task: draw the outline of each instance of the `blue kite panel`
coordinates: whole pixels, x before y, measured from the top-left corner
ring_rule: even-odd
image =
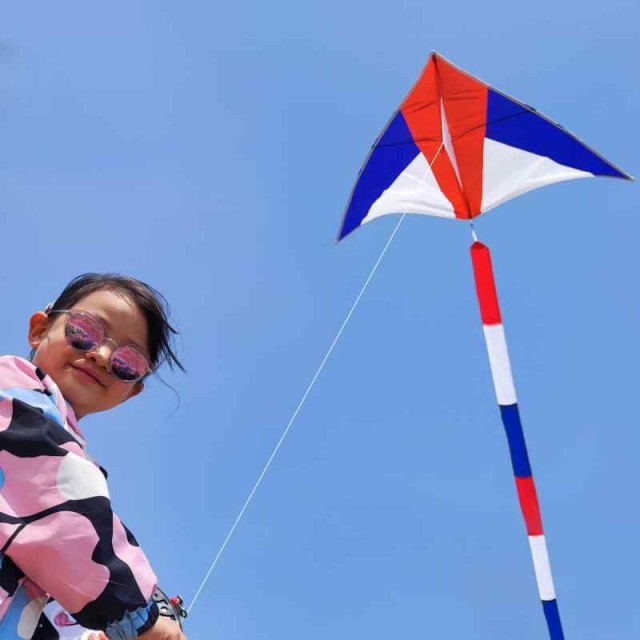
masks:
[[[374,203],[418,155],[420,151],[413,139],[402,113],[398,111],[376,144],[360,174],[347,209],[344,220],[338,239],[342,239],[360,225]]]
[[[565,637],[562,629],[557,602],[555,599],[548,601],[542,601],[543,608],[551,640],[564,640]]]
[[[501,417],[506,432],[514,474],[517,477],[528,477],[532,475],[522,428],[517,403],[510,405],[500,405]]]
[[[486,137],[501,143],[549,158],[558,163],[579,170],[591,173],[595,176],[628,177],[611,165],[565,130],[526,107],[489,88],[488,95]]]

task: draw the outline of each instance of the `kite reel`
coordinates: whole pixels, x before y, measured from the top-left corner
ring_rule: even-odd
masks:
[[[178,623],[181,629],[183,628],[183,622],[186,618],[188,614],[186,608],[185,609],[183,599],[179,596],[170,597],[159,588],[158,587],[152,596],[153,601],[157,604],[160,615],[171,619]]]

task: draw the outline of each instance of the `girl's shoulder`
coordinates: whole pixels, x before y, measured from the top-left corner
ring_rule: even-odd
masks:
[[[9,388],[13,387],[22,388],[44,388],[44,382],[45,374],[38,369],[34,364],[27,360],[18,356],[8,355],[0,356],[0,388]]]
[[[86,443],[72,408],[66,402],[54,381],[43,371],[28,360],[17,356],[0,356],[0,419],[2,412],[2,403],[9,403],[13,400],[19,400],[38,410],[46,416],[52,419],[70,433],[83,449]]]

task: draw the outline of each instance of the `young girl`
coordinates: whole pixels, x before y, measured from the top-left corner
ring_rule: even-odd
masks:
[[[100,468],[89,459],[77,421],[89,414],[110,409],[138,395],[144,389],[144,380],[163,363],[182,368],[171,344],[175,331],[168,322],[165,299],[148,285],[131,278],[114,275],[87,274],[72,281],[53,304],[31,316],[28,337],[32,351],[30,361],[14,356],[0,357],[0,640],[30,640],[45,603],[52,597],[85,628],[103,631],[110,640],[187,640],[176,623],[160,615],[152,596],[158,581],[135,539],[113,512],[106,480]]]

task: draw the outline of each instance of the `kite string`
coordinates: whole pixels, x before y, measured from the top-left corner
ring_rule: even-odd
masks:
[[[215,557],[199,586],[187,610],[189,614],[222,555],[242,518],[286,437],[289,432],[329,358],[371,281],[407,214],[405,211],[401,216],[370,272],[326,353],[287,424],[281,436],[266,463]],[[442,143],[428,166],[431,167],[443,147]]]

